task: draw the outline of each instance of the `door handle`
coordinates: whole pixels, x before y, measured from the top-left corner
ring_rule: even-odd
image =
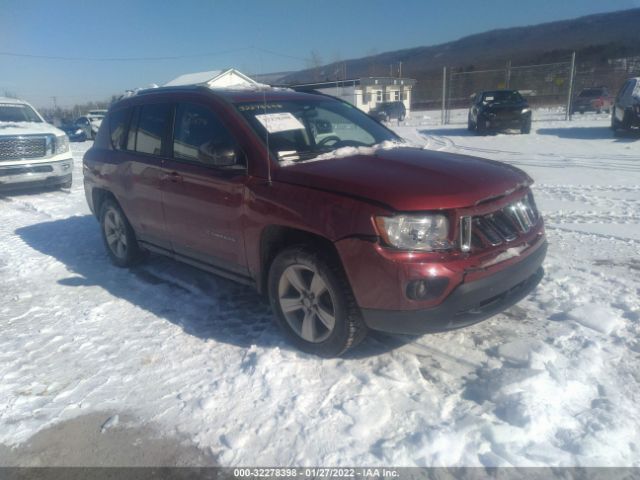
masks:
[[[169,172],[171,173],[166,173],[161,176],[161,180],[164,181],[168,180],[172,182],[173,183],[182,183],[183,179],[182,175],[181,175],[176,172]]]

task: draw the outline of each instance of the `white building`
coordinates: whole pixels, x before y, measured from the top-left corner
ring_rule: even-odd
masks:
[[[379,103],[394,101],[402,101],[406,107],[407,113],[410,111],[412,87],[416,84],[416,80],[408,78],[378,77],[362,77],[364,78],[339,81],[334,81],[289,85],[293,89],[300,91],[316,91],[340,98],[354,105],[367,113]]]
[[[262,86],[262,85],[236,69],[231,68],[224,70],[217,70],[185,74],[177,77],[163,85],[166,86],[201,85],[207,86],[210,88],[253,88]]]

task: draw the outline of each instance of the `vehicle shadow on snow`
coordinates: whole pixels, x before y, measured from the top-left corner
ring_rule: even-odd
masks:
[[[630,132],[620,132],[615,138],[613,132],[608,126],[599,126],[597,127],[579,127],[557,128],[541,128],[537,129],[537,134],[542,135],[549,135],[556,136],[560,138],[582,140],[593,140],[612,139],[618,142],[628,142],[640,139],[640,131]]]
[[[431,128],[418,131],[420,134],[425,135],[450,136],[460,137],[477,136],[476,132],[470,131],[466,128]]]
[[[8,185],[2,187],[0,190],[0,198],[5,197],[16,197],[60,191],[61,192],[69,193],[70,189],[64,189],[59,186],[53,185],[31,185],[27,187],[17,187]]]
[[[62,262],[70,272],[70,277],[57,281],[61,285],[70,287],[83,286],[97,286],[107,291],[113,296],[124,300],[159,317],[167,320],[182,328],[185,333],[204,339],[209,339],[245,348],[255,344],[261,347],[293,350],[272,320],[272,313],[267,300],[250,287],[236,283],[162,256],[152,255],[139,265],[130,269],[120,269],[111,263],[104,248],[98,224],[92,215],[84,215],[31,225],[15,231],[31,248]],[[363,358],[382,354],[395,349],[406,343],[398,340],[392,342],[378,339],[378,335],[373,335],[347,354],[346,358]]]

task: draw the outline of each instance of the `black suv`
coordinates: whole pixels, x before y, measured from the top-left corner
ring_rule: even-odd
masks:
[[[369,115],[381,121],[388,121],[392,119],[396,119],[400,121],[404,120],[406,116],[406,108],[403,102],[399,101],[394,101],[392,102],[388,102],[380,103],[370,110]]]
[[[496,130],[514,128],[520,129],[521,133],[528,134],[531,128],[531,111],[527,102],[517,90],[494,90],[492,91],[484,91],[476,95],[470,108],[468,116],[468,130],[482,134],[492,130]]]

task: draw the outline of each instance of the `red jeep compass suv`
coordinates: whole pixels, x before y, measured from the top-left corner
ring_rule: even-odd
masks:
[[[532,291],[540,280],[547,246],[543,226],[529,187],[532,181],[523,171],[499,162],[411,147],[387,128],[349,104],[330,97],[275,89],[260,91],[217,91],[202,87],[174,87],[144,91],[113,105],[103,122],[93,146],[84,156],[84,183],[88,204],[99,220],[107,252],[116,266],[131,266],[144,250],[160,253],[252,286],[269,296],[276,319],[288,337],[302,350],[324,356],[336,356],[361,341],[368,329],[413,334],[457,328],[483,320],[511,306]]]

